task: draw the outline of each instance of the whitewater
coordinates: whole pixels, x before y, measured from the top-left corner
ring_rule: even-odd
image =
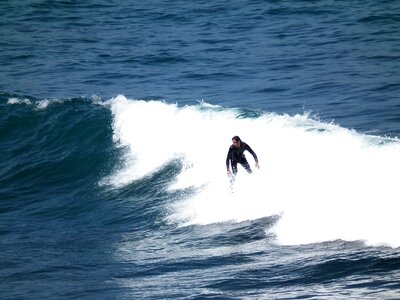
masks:
[[[109,184],[116,188],[126,185],[146,177],[172,163],[180,163],[180,171],[171,175],[168,191],[181,191],[179,199],[171,202],[167,208],[167,220],[183,226],[198,224],[202,225],[229,221],[238,222],[272,216],[280,216],[269,234],[274,234],[278,243],[292,245],[337,240],[361,240],[372,245],[400,246],[400,238],[394,229],[400,227],[398,212],[399,191],[397,174],[400,167],[400,144],[398,139],[368,135],[344,128],[332,122],[323,122],[307,113],[292,116],[233,108],[227,108],[202,102],[195,105],[180,106],[160,101],[132,100],[120,95],[105,103],[112,110],[114,139],[118,146],[124,148],[124,158],[122,166],[113,174],[103,180],[102,184]],[[233,135],[238,135],[256,151],[260,161],[260,170],[255,169],[253,158],[248,154],[248,160],[255,170],[250,176],[241,167],[232,192],[225,168],[226,155]]]

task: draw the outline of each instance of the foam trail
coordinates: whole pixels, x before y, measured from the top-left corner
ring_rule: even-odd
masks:
[[[400,225],[400,219],[397,215],[400,197],[397,174],[400,167],[400,144],[398,140],[363,135],[333,124],[327,124],[310,119],[306,114],[294,116],[267,114],[256,117],[240,117],[244,111],[207,106],[203,104],[182,107],[157,101],[131,101],[122,96],[118,96],[109,102],[114,118],[114,139],[128,149],[125,167],[111,177],[111,183],[120,186],[141,178],[161,168],[173,159],[180,158],[184,166],[180,174],[171,182],[170,190],[198,187],[197,192],[174,202],[168,219],[181,224],[207,224],[216,222],[249,220],[277,214],[282,215],[274,230],[280,243],[285,244],[311,243],[337,239],[352,240],[364,240],[372,244],[387,244],[400,247],[400,236],[396,233]],[[233,135],[238,135],[254,149],[259,157],[261,168],[249,176],[241,168],[234,188],[234,194],[230,191],[225,168],[225,158]],[[253,158],[248,154],[249,163],[254,166]]]

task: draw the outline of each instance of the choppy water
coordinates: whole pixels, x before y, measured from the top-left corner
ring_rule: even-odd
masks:
[[[152,1],[132,3],[116,1],[72,1],[4,1],[0,3],[0,249],[0,298],[8,299],[400,299],[399,220],[398,216],[400,152],[399,50],[400,4],[395,1],[230,1],[203,2],[197,1]],[[262,167],[249,176],[241,168],[232,191],[225,171],[225,158],[232,135],[240,135],[257,153]]]

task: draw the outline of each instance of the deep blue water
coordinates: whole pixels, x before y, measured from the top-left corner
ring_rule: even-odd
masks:
[[[400,166],[400,1],[118,1],[58,1],[0,1],[0,299],[400,299],[399,208],[398,170]],[[231,137],[237,134],[249,143],[259,156],[261,168],[248,177],[241,168],[234,189],[230,190],[224,164]]]

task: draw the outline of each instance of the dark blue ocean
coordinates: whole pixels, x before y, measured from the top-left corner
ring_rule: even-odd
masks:
[[[230,1],[2,0],[0,7],[0,299],[387,299],[400,299],[400,180],[400,1],[260,1]],[[233,135],[239,135],[257,154],[261,166],[258,170],[250,153],[245,154],[254,172],[249,175],[241,166],[232,186],[226,172],[225,160]]]

